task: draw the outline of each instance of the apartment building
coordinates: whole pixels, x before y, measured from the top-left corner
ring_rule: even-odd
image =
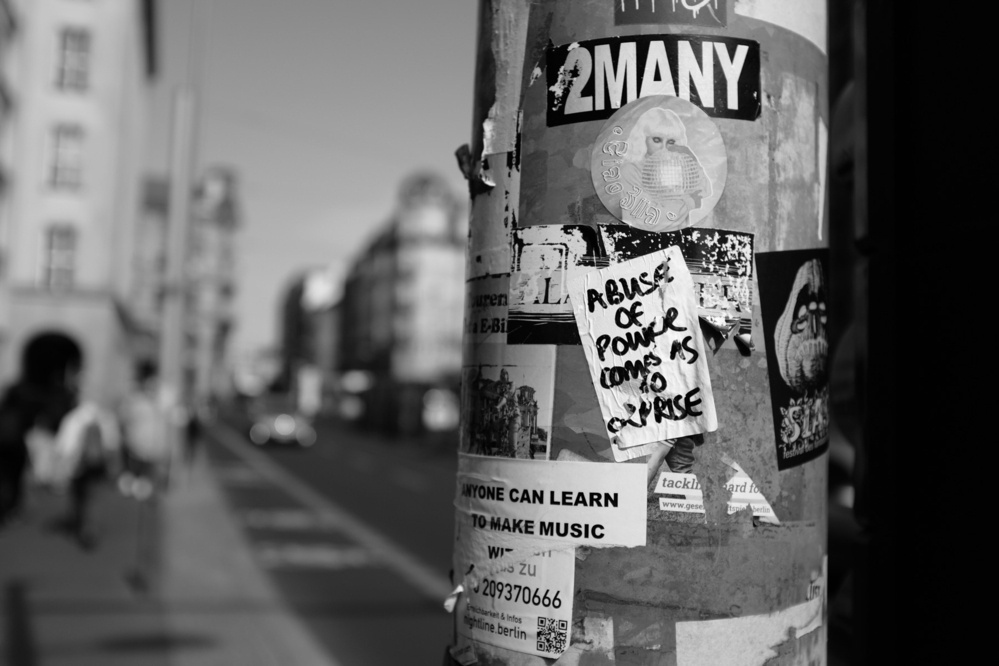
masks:
[[[374,379],[365,394],[362,420],[374,426],[406,434],[420,433],[426,425],[424,415],[428,391],[456,391],[460,377],[467,217],[465,209],[444,180],[435,174],[421,173],[409,177],[400,188],[395,212],[380,234],[354,259],[345,282],[340,315],[340,351],[338,358],[343,374],[360,370]]]
[[[126,304],[131,277],[135,222],[139,210],[150,88],[157,69],[154,0],[0,0],[0,169],[3,173],[0,215],[0,383],[7,384],[18,375],[23,350],[34,341],[54,342],[53,350],[76,347],[84,359],[84,395],[110,405],[126,390],[132,375],[131,355],[135,326]]]

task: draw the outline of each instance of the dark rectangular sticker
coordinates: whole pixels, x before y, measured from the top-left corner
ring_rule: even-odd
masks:
[[[676,245],[680,248],[694,284],[699,316],[710,324],[727,341],[730,335],[738,335],[748,350],[755,349],[751,338],[752,321],[753,234],[716,229],[689,228],[678,231],[662,233],[648,232],[622,225],[601,225],[600,231],[610,263],[623,262]]]
[[[610,0],[615,6],[615,25],[648,24],[692,25],[706,27],[726,27],[727,0],[653,0]]]
[[[781,470],[802,464],[819,456],[828,449],[828,343],[826,333],[826,284],[825,267],[828,263],[828,252],[824,250],[801,250],[756,254],[756,264],[774,424],[778,466]]]
[[[636,99],[653,95],[674,95],[698,105],[711,117],[755,120],[761,113],[760,90],[760,54],[758,42],[744,39],[687,35],[637,35],[591,40],[556,46],[550,44],[547,50],[547,123],[549,127],[608,118],[620,107]]]

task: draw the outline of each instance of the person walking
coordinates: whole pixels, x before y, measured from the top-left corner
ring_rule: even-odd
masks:
[[[55,480],[67,486],[69,502],[65,516],[56,522],[56,527],[73,537],[83,549],[90,550],[96,546],[96,537],[90,525],[90,507],[94,491],[100,483],[114,473],[119,451],[120,439],[117,423],[113,416],[92,402],[83,402],[70,411],[62,420],[56,438],[55,454],[57,474]]]
[[[170,461],[170,452],[167,428],[166,413],[159,398],[159,384],[155,365],[150,362],[142,362],[136,372],[137,389],[126,397],[119,407],[123,437],[123,454],[125,469],[119,480],[119,487],[123,494],[134,496],[138,499],[144,499],[165,485],[167,468]]]
[[[23,480],[29,459],[26,439],[39,410],[33,404],[38,400],[29,400],[21,386],[15,385],[7,390],[0,401],[0,528],[20,512],[23,494]]]
[[[54,436],[64,415],[70,411],[75,402],[75,389],[81,367],[80,357],[72,356],[57,367],[52,364],[31,363],[33,356],[28,352],[21,377],[5,390],[0,400],[0,526],[16,517],[22,509],[24,478],[29,462],[28,434],[34,429],[41,429],[49,438]]]

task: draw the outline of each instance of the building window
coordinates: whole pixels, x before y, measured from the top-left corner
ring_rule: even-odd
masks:
[[[78,237],[77,230],[70,224],[54,224],[45,229],[44,250],[42,260],[41,281],[43,287],[54,290],[71,288],[74,282]]]
[[[58,88],[63,90],[84,91],[88,88],[91,44],[91,37],[88,31],[78,28],[66,28],[61,31],[59,45],[58,61],[56,75],[56,84]]]
[[[60,124],[53,129],[50,177],[50,182],[53,187],[63,189],[78,189],[82,182],[83,145],[84,135],[82,127],[72,124]]]

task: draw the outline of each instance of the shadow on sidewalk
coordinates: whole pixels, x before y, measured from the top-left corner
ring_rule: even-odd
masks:
[[[175,645],[193,647],[211,640],[207,637],[168,635],[164,606],[156,600],[155,580],[160,547],[158,507],[121,496],[109,481],[101,485],[91,508],[96,542],[86,548],[65,531],[53,529],[64,512],[67,498],[41,487],[30,487],[29,502],[21,518],[0,531],[0,593],[3,597],[0,624],[3,662],[11,666],[33,666],[52,663],[110,666],[116,664],[166,665],[164,653]]]
[[[63,512],[67,498],[37,487],[31,488],[24,516],[0,530],[0,660],[8,666],[206,666],[224,664],[247,666],[285,664],[336,665],[282,600],[258,562],[224,502],[207,456],[201,455],[172,477],[168,491],[154,500],[140,501],[124,496],[108,481],[93,498],[92,515],[96,544],[92,551],[48,526]]]

